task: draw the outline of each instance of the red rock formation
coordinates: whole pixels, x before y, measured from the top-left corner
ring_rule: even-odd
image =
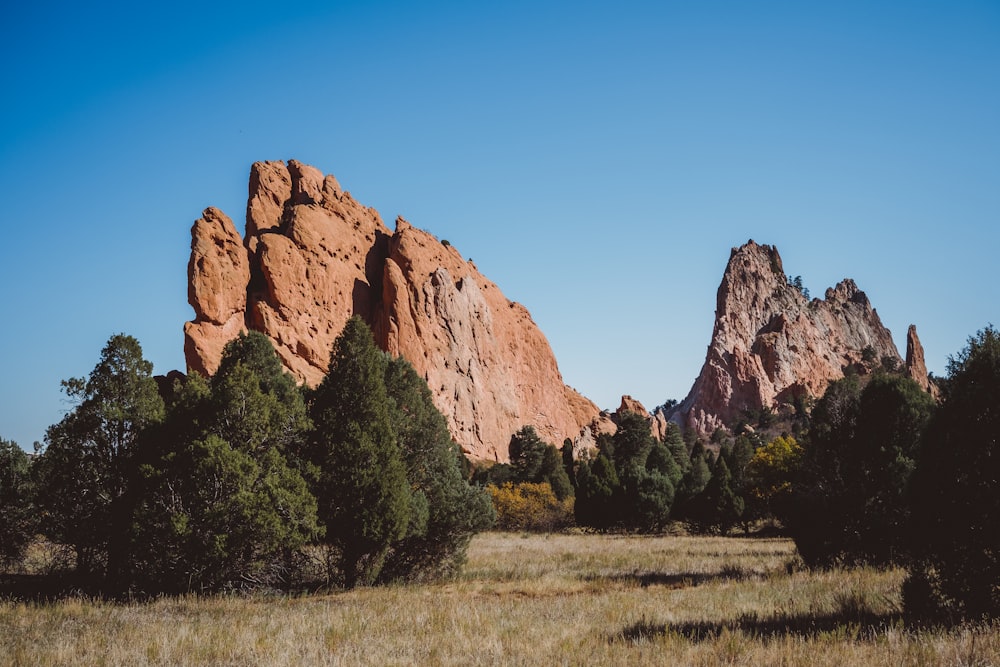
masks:
[[[923,347],[917,334],[916,326],[911,324],[908,329],[905,366],[909,375],[926,391],[936,398],[940,395],[937,386],[931,382],[926,366]]]
[[[192,227],[191,254],[188,269],[189,284],[188,299],[195,311],[195,320],[185,324],[185,354],[189,368],[203,374],[215,373],[225,344],[244,330],[247,294],[246,287],[250,277],[249,259],[232,220],[216,208],[208,208]]]
[[[524,307],[509,300],[453,248],[398,218],[395,233],[389,232],[376,211],[358,204],[334,179],[296,161],[255,163],[251,170],[245,243],[241,244],[230,220],[216,211],[194,224],[189,297],[197,319],[185,326],[188,367],[203,373],[215,372],[225,343],[245,325],[269,335],[285,367],[299,380],[314,386],[325,376],[332,344],[350,316],[358,313],[373,327],[378,344],[392,354],[405,356],[427,380],[437,405],[447,418],[453,437],[472,457],[506,460],[510,435],[524,425],[533,425],[543,439],[558,444],[566,437],[576,438],[599,412],[595,405],[563,383],[550,347]]]
[[[442,245],[432,236],[399,218],[384,263],[381,303],[374,318],[376,338],[383,349],[410,361],[436,394],[438,406],[447,417],[457,440],[494,459],[504,459],[510,434],[520,424],[532,424],[543,439],[559,444],[566,436],[572,437],[598,412],[595,406],[564,385],[547,341],[522,305],[507,300],[496,286],[465,261],[454,247]]]
[[[623,395],[619,407],[613,414],[603,411],[595,417],[574,442],[574,455],[579,456],[588,450],[594,450],[597,445],[597,438],[601,435],[615,435],[622,416],[627,412],[631,412],[641,415],[649,422],[652,435],[658,440],[663,441],[666,437],[669,420],[661,409],[651,414],[641,402],[628,395]]]
[[[756,410],[790,401],[797,393],[820,396],[830,381],[840,378],[848,365],[861,363],[864,350],[870,347],[878,361],[887,356],[902,362],[888,330],[884,326],[864,293],[848,278],[826,292],[824,300],[808,299],[787,281],[778,251],[770,246],[750,242],[733,250],[718,293],[715,324],[705,363],[693,387],[674,418],[704,434],[729,425],[746,410]]]
[[[614,416],[616,420],[626,412],[633,412],[644,417],[649,421],[652,434],[657,440],[663,441],[666,436],[667,425],[668,421],[666,417],[662,411],[658,410],[652,413],[647,410],[642,403],[628,395],[623,395],[620,406]]]
[[[620,415],[626,412],[632,412],[640,415],[644,417],[649,417],[649,411],[645,408],[641,402],[628,395],[623,395],[622,397],[620,406],[617,411],[616,414]]]

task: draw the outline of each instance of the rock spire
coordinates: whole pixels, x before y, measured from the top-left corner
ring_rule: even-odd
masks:
[[[704,434],[730,425],[747,412],[791,402],[797,395],[820,396],[830,381],[843,377],[845,370],[852,365],[871,366],[887,358],[902,366],[902,361],[890,334],[866,296],[850,278],[827,290],[823,299],[808,299],[804,291],[786,276],[779,253],[774,247],[751,242],[733,249],[718,292],[715,322],[704,365],[688,396],[673,414],[673,419]],[[922,367],[922,352],[912,327],[913,350],[910,374],[926,376],[926,369]]]

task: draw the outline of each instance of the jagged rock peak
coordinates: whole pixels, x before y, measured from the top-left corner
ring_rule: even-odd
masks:
[[[641,402],[628,395],[623,395],[621,399],[621,404],[617,411],[617,414],[622,414],[626,412],[633,412],[647,418],[650,413]]]
[[[332,344],[348,319],[357,313],[370,324],[382,349],[405,358],[425,377],[456,441],[474,458],[506,460],[510,435],[524,425],[533,425],[544,439],[559,444],[565,437],[576,438],[598,413],[597,406],[564,384],[549,344],[524,307],[510,301],[459,252],[399,217],[392,233],[376,211],[356,202],[334,177],[295,160],[256,162],[250,171],[245,238],[241,240],[229,218],[210,208],[192,230],[189,299],[197,317],[185,325],[185,351],[189,368],[209,375],[217,369],[224,343],[246,328],[264,332],[272,341],[283,364],[299,381],[316,386],[326,373]]]
[[[787,402],[799,394],[820,396],[830,381],[842,377],[846,367],[859,363],[869,347],[878,360],[888,356],[902,362],[888,329],[884,327],[864,292],[850,278],[825,291],[825,300],[811,299],[787,278],[778,249],[751,241],[733,250],[718,291],[715,323],[705,362],[692,390],[672,418],[705,434],[733,423],[742,413]]]
[[[926,391],[936,398],[939,396],[939,389],[930,379],[925,361],[924,350],[917,334],[916,326],[912,324],[908,327],[905,366],[910,377],[915,381]]]

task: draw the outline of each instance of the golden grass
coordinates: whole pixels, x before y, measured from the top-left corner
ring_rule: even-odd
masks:
[[[901,571],[861,570],[813,573],[799,569],[791,541],[774,539],[568,535],[528,536],[495,533],[478,536],[469,549],[469,563],[460,579],[441,584],[374,588],[312,597],[231,597],[163,599],[148,603],[122,604],[76,599],[44,604],[0,602],[0,663],[19,665],[596,665],[940,665],[1000,665],[1000,626],[917,632],[906,628],[898,619]]]

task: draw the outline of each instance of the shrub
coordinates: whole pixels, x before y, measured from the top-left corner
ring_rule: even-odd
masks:
[[[782,514],[790,497],[792,481],[802,455],[803,449],[792,436],[780,436],[756,451],[747,466],[746,474],[748,495],[753,502],[759,505],[762,514]]]
[[[564,529],[572,524],[573,516],[573,501],[571,497],[561,501],[557,499],[549,483],[506,483],[499,487],[493,486],[487,487],[497,513],[497,528],[510,531],[549,532]]]

